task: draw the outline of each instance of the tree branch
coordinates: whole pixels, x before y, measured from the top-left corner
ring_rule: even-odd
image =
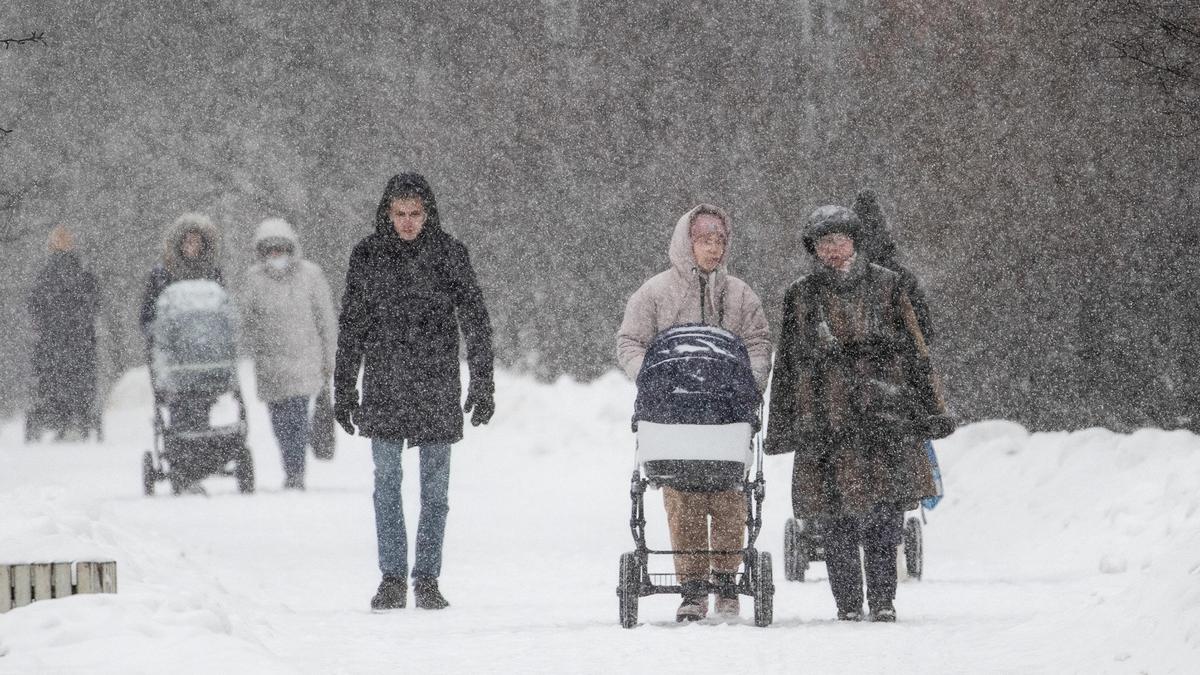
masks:
[[[4,38],[0,39],[0,43],[2,43],[5,49],[9,49],[12,45],[35,44],[47,45],[44,32],[31,32],[27,37],[21,38]]]

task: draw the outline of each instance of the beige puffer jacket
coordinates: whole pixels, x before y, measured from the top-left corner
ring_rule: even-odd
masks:
[[[269,219],[260,224],[255,237],[255,246],[265,240],[274,239],[290,241],[294,252],[290,266],[285,270],[275,270],[262,260],[249,268],[240,298],[245,344],[254,359],[259,399],[270,401],[314,394],[327,385],[332,370],[337,341],[337,324],[329,285],[320,267],[304,258],[296,235],[290,225],[282,219]]]
[[[675,226],[669,247],[671,267],[646,281],[629,299],[617,337],[617,356],[619,365],[629,377],[636,379],[649,344],[657,333],[676,325],[688,323],[703,323],[722,327],[741,338],[749,353],[755,378],[760,391],[764,389],[771,365],[771,346],[767,321],[760,299],[746,283],[728,273],[727,265],[733,245],[733,225],[727,214],[715,206],[700,204],[681,216]],[[689,231],[694,216],[702,207],[720,213],[729,231],[725,256],[718,268],[707,275],[705,298],[701,298],[701,273],[697,267]]]

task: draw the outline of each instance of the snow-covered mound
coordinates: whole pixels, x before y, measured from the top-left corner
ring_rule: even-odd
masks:
[[[496,419],[455,446],[442,588],[453,606],[444,612],[400,611],[378,616],[366,608],[377,582],[369,441],[342,436],[333,462],[310,462],[307,493],[283,492],[279,457],[248,368],[243,371],[260,490],[253,496],[238,495],[231,479],[208,479],[208,496],[140,496],[140,456],[150,445],[150,392],[145,370],[127,372],[109,400],[106,443],[23,445],[20,419],[0,424],[0,562],[111,559],[118,561],[119,593],[44,601],[0,615],[0,673],[53,672],[577,672],[1192,672],[1200,657],[1200,439],[1188,433],[1145,430],[1124,436],[1099,429],[1038,435],[1006,421],[972,424],[938,445],[948,493],[926,524],[925,579],[902,584],[897,602],[899,624],[838,624],[820,563],[804,584],[785,582],[779,568],[783,523],[789,514],[790,457],[768,457],[765,526],[759,545],[776,556],[775,624],[755,629],[744,601],[741,622],[678,626],[673,620],[675,597],[643,598],[638,629],[618,627],[615,589],[618,555],[630,548],[628,480],[632,465],[632,385],[615,373],[587,385],[565,379],[549,385],[499,372]],[[412,532],[418,507],[414,450],[406,460],[406,509]],[[646,501],[651,536],[665,545],[665,517],[654,493]],[[651,563],[668,572],[670,561]]]

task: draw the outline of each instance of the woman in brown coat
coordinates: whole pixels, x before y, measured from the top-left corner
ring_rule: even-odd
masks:
[[[867,595],[872,621],[895,621],[896,547],[900,542],[903,511],[935,491],[922,439],[944,437],[953,430],[913,307],[897,274],[868,262],[854,250],[861,226],[858,217],[843,207],[823,207],[812,215],[802,237],[806,250],[817,259],[816,271],[792,284],[785,296],[780,343],[774,366],[766,447],[768,454],[794,452],[792,505],[796,517],[825,523],[825,556],[840,620],[862,619],[863,585],[859,544],[865,552]]]

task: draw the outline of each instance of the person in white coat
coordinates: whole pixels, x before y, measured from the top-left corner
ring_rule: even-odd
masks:
[[[241,303],[246,347],[255,364],[258,397],[267,403],[275,437],[280,447],[285,475],[284,489],[303,489],[305,476],[305,450],[308,443],[311,399],[329,383],[337,345],[337,323],[328,282],[320,267],[303,257],[297,236],[289,223],[273,217],[259,224],[254,240],[257,262],[249,268]]]

